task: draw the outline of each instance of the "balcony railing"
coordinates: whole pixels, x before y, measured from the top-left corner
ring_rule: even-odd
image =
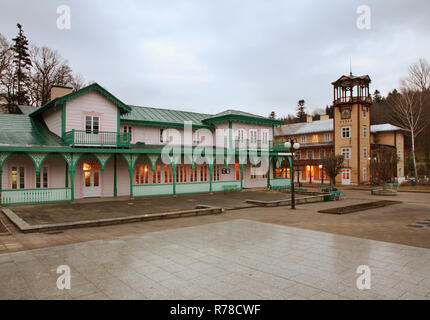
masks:
[[[65,133],[64,140],[67,144],[74,147],[77,146],[107,147],[115,147],[128,148],[130,147],[131,135],[129,132],[118,132],[96,131],[76,130],[74,129]]]
[[[251,139],[244,139],[242,140],[235,140],[233,141],[233,145],[236,150],[278,150],[283,151],[287,150],[285,147],[284,142],[272,141],[255,140]]]
[[[372,98],[369,96],[354,96],[352,97],[340,97],[334,100],[334,104],[339,104],[358,103],[360,102],[365,103],[372,103]]]

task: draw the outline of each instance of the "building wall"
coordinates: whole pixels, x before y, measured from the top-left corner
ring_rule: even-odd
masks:
[[[47,111],[43,113],[42,117],[49,130],[59,136],[61,136],[62,130],[62,118],[61,120],[62,114],[62,108],[58,106],[56,106]]]
[[[117,111],[117,106],[98,92],[92,91],[81,95],[66,102],[66,132],[73,129],[78,130],[85,130],[85,116],[89,115],[100,116],[100,131],[117,132],[117,120],[118,116]]]
[[[367,147],[367,155],[370,151],[370,115],[368,111],[365,118],[363,115],[362,109],[363,105],[359,104],[351,104],[351,117],[348,119],[341,119],[341,107],[334,107],[334,128],[335,154],[339,155],[342,154],[342,148],[351,147],[350,159],[344,161],[344,168],[351,168],[351,184],[355,184],[368,182],[370,179],[370,161],[363,156],[363,148]],[[342,127],[349,126],[350,128],[350,138],[342,138]],[[363,138],[363,128],[364,124],[367,128],[367,137]],[[363,178],[363,168],[366,168],[367,172],[366,182]],[[341,183],[342,178],[339,174],[336,179],[336,182]]]

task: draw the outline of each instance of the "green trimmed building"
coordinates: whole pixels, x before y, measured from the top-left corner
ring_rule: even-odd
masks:
[[[274,128],[281,125],[280,121],[236,110],[228,110],[216,115],[127,105],[99,85],[95,83],[75,92],[66,87],[52,87],[51,92],[51,101],[41,107],[19,106],[20,114],[0,114],[0,199],[2,205],[67,201],[89,197],[109,197],[126,196],[133,197],[233,190],[241,190],[245,188],[278,187],[290,186],[291,179],[289,150],[274,141]]]

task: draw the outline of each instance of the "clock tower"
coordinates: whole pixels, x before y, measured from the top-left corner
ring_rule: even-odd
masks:
[[[369,75],[359,76],[355,76],[351,73],[348,77],[344,75],[336,81],[332,83],[334,90],[334,99],[333,103],[334,115],[333,121],[334,137],[334,151],[336,155],[344,155],[345,158],[341,172],[337,177],[336,182],[344,184],[356,184],[365,183],[370,181],[370,162],[368,159],[370,156],[370,109],[372,102],[369,90],[369,85],[371,81]]]

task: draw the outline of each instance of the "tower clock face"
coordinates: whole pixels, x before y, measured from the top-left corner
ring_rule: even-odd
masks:
[[[344,109],[343,108],[341,115],[342,115],[342,119],[349,119],[351,115],[351,113],[350,109],[346,109],[348,108]]]

